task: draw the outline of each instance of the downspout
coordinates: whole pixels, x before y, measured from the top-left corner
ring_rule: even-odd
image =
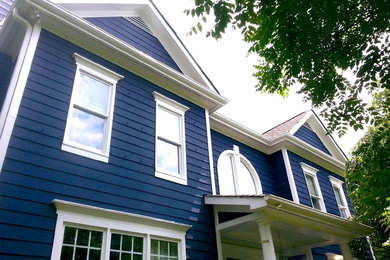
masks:
[[[12,76],[10,81],[8,90],[2,108],[0,118],[0,172],[4,162],[5,156],[16,119],[19,108],[31,63],[26,66],[26,61],[31,60],[35,52],[35,49],[29,54],[29,48],[31,44],[34,32],[34,29],[32,25],[18,13],[18,8],[13,8],[12,15],[15,20],[25,28],[25,34],[18,56]],[[35,18],[39,18],[39,14],[37,14]]]

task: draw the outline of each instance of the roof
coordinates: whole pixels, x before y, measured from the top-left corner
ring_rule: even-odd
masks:
[[[301,120],[310,110],[309,110],[299,114],[276,126],[263,133],[262,135],[270,140],[276,138],[285,134],[289,132],[294,126],[298,124]]]

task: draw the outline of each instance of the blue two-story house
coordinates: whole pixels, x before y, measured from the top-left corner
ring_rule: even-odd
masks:
[[[353,210],[345,189],[344,174],[346,158],[313,111],[306,111],[262,134],[253,131],[217,113],[218,109],[227,103],[202,71],[153,3],[146,0],[81,1],[18,0],[1,2],[0,64],[0,259],[106,260],[263,259],[353,259],[348,244],[351,239],[368,235],[372,229],[349,220]]]

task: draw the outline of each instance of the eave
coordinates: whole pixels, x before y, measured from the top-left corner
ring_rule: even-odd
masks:
[[[21,4],[20,13],[27,19],[31,19],[30,15],[33,10],[39,14],[39,22],[43,28],[92,52],[117,65],[150,81],[157,85],[166,89],[212,112],[215,111],[227,103],[227,99],[209,89],[202,84],[162,63],[121,40],[109,34],[85,20],[73,14],[56,4],[46,0],[26,0]]]
[[[271,140],[252,130],[231,120],[220,114],[215,113],[210,116],[210,125],[212,129],[216,131],[232,138],[269,155],[281,150],[281,149],[285,148],[323,167],[344,177],[345,173],[345,161],[341,161],[312,146],[298,138],[288,133]]]

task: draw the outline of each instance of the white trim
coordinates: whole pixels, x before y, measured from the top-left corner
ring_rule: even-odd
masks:
[[[346,212],[345,211],[346,215],[347,218],[351,217],[351,212],[350,214],[349,206],[347,202],[343,187],[343,181],[332,176],[328,176],[329,179],[331,183],[333,191],[335,196],[337,196],[336,193],[337,191],[334,189],[336,188],[340,190],[340,195],[341,199],[344,204],[344,206],[342,205],[338,205],[339,210],[340,210],[340,207],[344,207]],[[337,201],[336,199],[336,203],[338,204]],[[341,215],[341,212],[340,213]]]
[[[321,211],[326,212],[327,212],[326,209],[322,193],[321,189],[319,184],[317,175],[318,169],[315,168],[309,165],[302,162],[301,161],[300,165],[302,168],[306,184],[310,198],[311,201],[311,196],[310,192],[308,188],[310,186],[308,185],[306,175],[308,175],[312,177],[314,181],[314,185],[316,190],[317,190],[319,198],[319,202],[321,209]],[[314,209],[314,204],[313,207]]]
[[[116,82],[124,77],[88,59],[76,53],[73,56],[77,65],[75,77],[69,107],[63,142],[61,149],[64,151],[70,152],[78,155],[108,163],[110,147],[112,127],[116,89]],[[80,74],[82,73],[89,74],[93,77],[106,83],[109,87],[107,106],[107,113],[98,116],[104,120],[104,124],[102,140],[102,146],[101,150],[90,147],[76,142],[69,139],[70,123],[72,119],[72,113],[76,106],[75,102],[77,94],[77,90],[79,87]],[[83,111],[91,114],[95,114],[85,109],[88,108],[83,107]]]
[[[216,186],[215,179],[214,164],[213,157],[212,144],[211,131],[209,117],[209,112],[206,108],[205,110],[205,114],[206,126],[208,145],[209,162],[210,172],[211,183],[212,193],[214,195],[216,195]]]
[[[311,248],[307,248],[305,255],[306,253],[306,260],[314,260],[312,253],[312,252]]]
[[[37,1],[26,0],[26,8],[30,7],[37,9],[40,13],[42,26],[62,37],[106,59],[111,62],[128,70],[162,87],[211,111],[215,111],[222,106],[227,103],[227,99],[204,85],[198,81],[177,71],[108,33],[66,9],[48,0]],[[148,5],[138,6],[142,12],[152,12],[149,7],[149,11],[141,10]],[[84,40],[86,36],[89,40]],[[95,44],[90,44],[91,40]]]
[[[256,193],[254,194],[262,194],[263,192],[260,177],[251,163],[246,157],[239,153],[239,147],[235,145],[234,145],[232,150],[226,150],[222,152],[219,156],[217,161],[218,177],[218,181],[219,181],[223,178],[222,171],[220,168],[221,160],[226,156],[230,156],[234,160],[231,160],[232,164],[233,183],[235,192],[237,194],[241,194],[238,187],[238,179],[237,172],[238,163],[241,162],[246,166],[250,173],[254,182]],[[219,191],[221,195],[221,188],[219,185]],[[223,194],[226,195],[233,195],[231,194]]]
[[[295,182],[291,166],[290,161],[287,150],[284,147],[281,151],[282,153],[283,159],[285,166],[287,176],[289,184],[290,189],[292,196],[294,202],[299,204],[299,198]]]
[[[304,125],[304,124],[313,114],[313,113],[310,109],[300,120],[297,124],[296,124],[290,129],[289,134],[294,135],[299,128]]]
[[[186,153],[185,125],[185,113],[189,108],[179,103],[156,92],[152,92],[156,103],[155,137],[155,176],[164,179],[184,185],[187,185],[187,176]],[[179,174],[158,167],[158,151],[157,147],[158,143],[158,132],[159,124],[163,123],[165,122],[159,122],[159,112],[161,108],[172,112],[180,116],[180,127],[179,131],[180,135],[180,140],[178,144],[179,148],[178,162],[179,164]]]
[[[10,82],[6,97],[1,111],[0,126],[1,135],[0,140],[0,172],[2,168],[11,136],[19,109],[30,70],[42,27],[37,23],[32,27],[29,22],[20,16],[17,9],[15,7],[12,14],[16,21],[17,21],[27,28],[25,35]]]
[[[104,231],[107,235],[112,230],[134,234],[147,238],[154,237],[168,240],[178,242],[179,258],[181,260],[186,259],[185,235],[190,226],[173,222],[130,213],[106,209],[82,204],[59,200],[54,200],[53,203],[57,210],[57,219],[52,250],[51,259],[54,260],[60,259],[61,250],[65,225],[85,227]],[[109,243],[109,236],[103,238],[107,246]],[[103,248],[102,253],[107,259],[108,253]],[[150,259],[145,256],[144,259]],[[144,254],[148,254],[147,250]],[[148,250],[151,247],[147,246]]]
[[[218,113],[214,113],[210,115],[210,125],[213,130],[228,136],[255,149],[270,155],[284,148],[286,148],[295,153],[343,177],[345,176],[345,160],[340,160],[314,147],[300,139],[288,133],[277,138],[270,140],[258,133]]]

